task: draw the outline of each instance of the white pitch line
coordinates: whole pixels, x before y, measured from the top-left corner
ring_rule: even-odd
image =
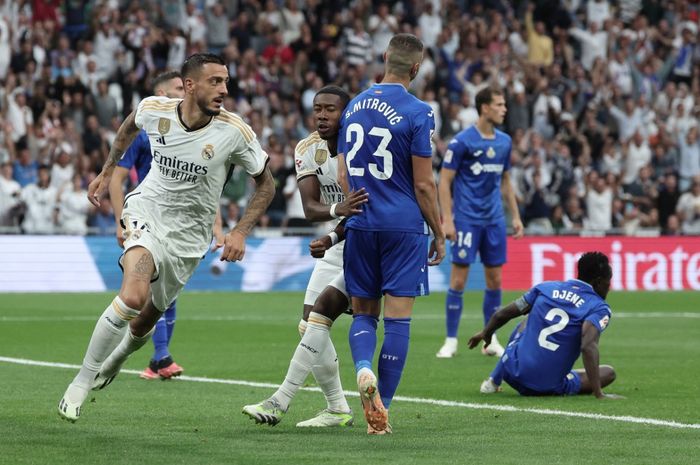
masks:
[[[607,415],[592,413],[565,411],[556,409],[526,408],[511,406],[480,403],[469,403],[454,401],[425,398],[421,398],[402,396],[395,396],[393,400],[412,403],[482,410],[489,410],[505,412],[527,413],[543,415],[558,416],[610,421],[666,427],[681,429],[693,429],[700,430],[700,424],[682,423],[674,421],[630,416]],[[183,375],[178,378],[183,381],[221,384],[273,389],[278,388],[277,384],[250,381],[187,376]],[[54,368],[79,369],[79,365],[31,360],[0,356],[0,361],[13,364]],[[322,392],[318,387],[302,387],[304,391]],[[344,391],[345,396],[359,397],[359,393],[352,391]],[[124,369],[120,372],[137,375],[140,371]]]
[[[651,319],[661,318],[666,319],[672,318],[683,319],[696,319],[700,318],[700,312],[613,312],[613,319],[620,318],[628,318]],[[86,316],[74,315],[70,316],[44,317],[42,316],[0,316],[0,322],[59,322],[88,321],[92,322],[96,321],[98,316]],[[188,316],[178,316],[178,321],[201,321],[205,322],[212,321],[222,322],[229,321],[264,321],[269,322],[269,317],[263,316],[230,315],[226,316],[204,316],[190,315]],[[444,314],[421,314],[419,313],[413,316],[413,320],[440,320],[444,319]],[[298,315],[290,313],[290,315],[277,316],[277,321],[298,321]],[[483,316],[476,314],[463,314],[461,319],[477,319],[481,320]]]

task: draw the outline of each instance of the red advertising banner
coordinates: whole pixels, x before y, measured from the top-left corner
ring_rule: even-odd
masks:
[[[517,240],[509,238],[508,247],[508,263],[504,266],[503,279],[503,289],[514,290],[528,289],[539,282],[547,280],[564,280],[576,277],[576,263],[581,254],[588,251],[600,251],[608,255],[613,270],[612,289],[617,290],[700,290],[700,237],[660,237],[650,238],[628,237],[582,237],[546,236],[544,237],[529,237]]]

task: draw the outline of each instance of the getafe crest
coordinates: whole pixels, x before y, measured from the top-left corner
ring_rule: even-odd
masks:
[[[321,165],[326,162],[326,161],[328,157],[328,152],[325,150],[321,149],[317,149],[315,153],[314,159],[317,164]]]
[[[458,253],[459,258],[463,259],[466,258],[467,254],[466,250],[462,249],[460,249],[460,251]]]
[[[158,131],[161,135],[165,135],[169,132],[170,126],[171,121],[169,119],[165,118],[160,118],[158,124]]]
[[[496,154],[495,149],[494,151],[493,147],[489,147],[486,153],[487,157],[490,158],[494,158]]]
[[[214,154],[214,149],[213,145],[209,144],[207,144],[202,151],[202,157],[206,160],[210,160],[213,158]]]

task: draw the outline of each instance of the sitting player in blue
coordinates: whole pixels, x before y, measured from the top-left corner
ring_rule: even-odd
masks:
[[[611,310],[605,299],[609,291],[612,272],[607,256],[599,252],[587,252],[578,261],[578,279],[544,282],[534,287],[517,300],[497,311],[482,331],[474,335],[468,342],[470,349],[476,347],[482,340],[488,345],[494,332],[512,319],[522,315],[529,316],[514,329],[503,355],[487,380],[483,382],[480,389],[482,393],[494,393],[499,391],[503,380],[524,396],[593,394],[598,398],[620,397],[603,394],[602,388],[612,383],[616,376],[614,369],[607,365],[599,366],[598,344],[600,335],[606,328],[611,317]],[[571,370],[580,354],[585,369]]]

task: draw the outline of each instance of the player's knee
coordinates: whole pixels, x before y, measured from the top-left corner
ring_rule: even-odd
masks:
[[[460,292],[464,291],[464,289],[466,285],[466,278],[460,276],[456,276],[451,278],[450,283],[450,288],[455,291]]]
[[[616,380],[617,375],[613,367],[609,365],[601,365],[599,370],[601,378],[606,385],[610,384]]]
[[[140,292],[136,292],[129,290],[124,291],[120,292],[119,296],[123,303],[130,308],[140,310],[144,307],[147,302],[148,294]]]

